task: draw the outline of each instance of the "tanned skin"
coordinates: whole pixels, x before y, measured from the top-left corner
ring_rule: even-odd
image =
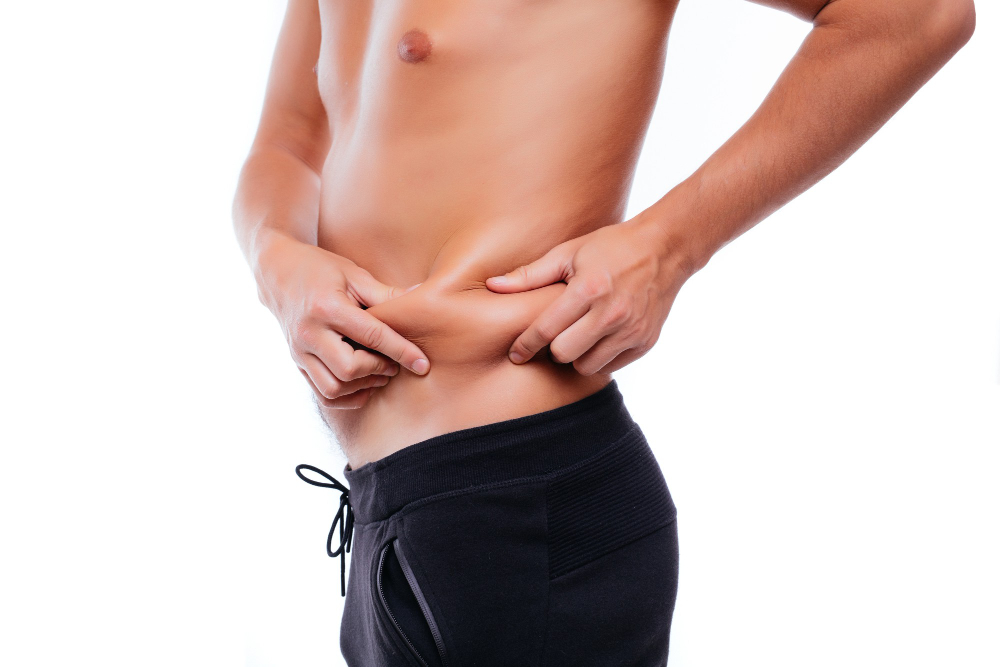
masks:
[[[549,410],[589,395],[611,381],[611,373],[643,356],[655,343],[679,289],[716,251],[821,179],[853,153],[970,39],[976,22],[973,0],[760,0],[812,23],[813,28],[754,116],[692,175],[634,218],[623,220],[629,189],[661,81],[667,36],[677,3],[672,0],[429,0],[385,3],[372,0],[290,0],[275,54],[258,132],[244,167],[233,207],[236,233],[257,281],[259,296],[280,322],[294,358],[353,468],[437,434]]]

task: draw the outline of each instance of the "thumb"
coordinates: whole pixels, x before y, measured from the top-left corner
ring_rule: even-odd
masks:
[[[566,246],[562,245],[555,247],[539,259],[500,276],[487,278],[486,285],[491,291],[505,293],[531,290],[561,281],[569,276],[572,254]]]
[[[387,285],[374,278],[368,271],[362,269],[353,273],[350,278],[350,288],[356,299],[366,307],[374,306],[399,296],[406,292],[405,288]]]

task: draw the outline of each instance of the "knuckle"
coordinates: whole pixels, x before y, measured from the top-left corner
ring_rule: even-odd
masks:
[[[305,312],[306,316],[312,319],[321,320],[326,319],[330,314],[330,309],[325,301],[314,299],[308,302],[305,307]]]
[[[634,347],[638,355],[643,355],[650,351],[655,345],[657,338],[655,333],[640,338],[640,343]]]
[[[605,274],[589,276],[581,281],[579,289],[582,296],[589,300],[601,298],[611,292],[611,282],[610,277]]]
[[[345,381],[348,381],[356,379],[360,376],[360,366],[352,357],[351,359],[341,364],[339,376]]]
[[[300,321],[294,326],[292,339],[297,342],[296,346],[300,349],[309,348],[316,342],[317,336],[317,331],[308,321]]]
[[[385,337],[383,329],[381,325],[377,323],[373,323],[366,326],[362,334],[361,341],[365,346],[371,349],[377,349],[383,344]]]
[[[617,327],[626,323],[629,318],[630,310],[628,302],[624,299],[614,299],[607,309],[604,316],[605,323],[610,326]]]
[[[536,328],[534,338],[542,343],[554,340],[558,333],[551,324],[542,322]]]
[[[340,385],[334,381],[332,382],[324,382],[320,388],[321,394],[327,399],[336,399],[340,394]]]

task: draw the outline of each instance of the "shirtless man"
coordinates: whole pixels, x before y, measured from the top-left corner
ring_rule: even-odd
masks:
[[[635,218],[623,220],[634,169],[658,92],[675,0],[431,0],[377,3],[370,0],[290,0],[274,58],[259,129],[241,176],[234,208],[236,233],[256,277],[260,298],[279,320],[293,355],[348,460],[344,470],[351,490],[310,465],[296,469],[307,482],[341,488],[341,507],[327,552],[340,556],[353,547],[340,643],[349,664],[410,665],[660,665],[666,662],[677,575],[676,511],[648,445],[626,411],[611,373],[642,356],[655,343],[678,290],[717,250],[826,175],[859,147],[970,38],[976,22],[972,0],[759,0],[813,23],[813,29],[754,116],[692,175]]]

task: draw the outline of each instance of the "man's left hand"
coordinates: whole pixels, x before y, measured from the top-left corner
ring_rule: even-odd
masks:
[[[567,282],[567,287],[514,342],[508,353],[513,363],[524,363],[548,344],[551,358],[560,363],[572,363],[579,374],[609,373],[619,369],[644,355],[655,344],[679,289],[692,273],[682,253],[672,251],[663,230],[650,220],[642,221],[641,216],[628,221],[610,225],[557,245],[542,257],[501,276],[489,278],[485,284],[491,291],[501,293],[521,292],[560,282]]]

